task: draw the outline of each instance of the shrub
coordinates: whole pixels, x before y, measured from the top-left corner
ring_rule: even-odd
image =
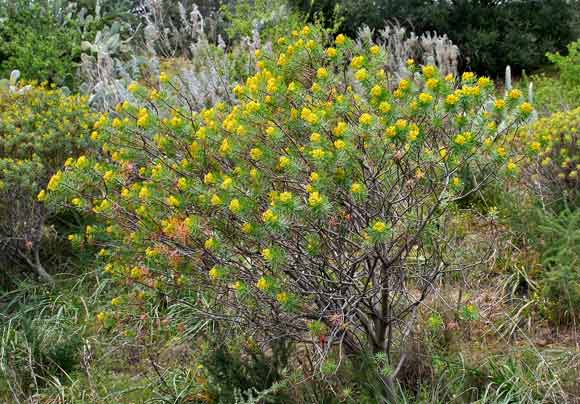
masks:
[[[539,268],[530,274],[531,281],[525,281],[534,292],[533,297],[539,305],[539,312],[556,324],[574,324],[577,320],[580,313],[578,309],[580,302],[580,273],[579,269],[580,251],[579,235],[580,210],[563,209],[556,212],[543,209],[538,206],[531,206],[524,210],[517,207],[511,215],[511,225],[537,253],[539,258]]]
[[[329,0],[313,2],[306,0],[293,0],[292,3],[308,13],[311,18],[320,12],[330,21],[335,14],[344,22],[341,28],[345,33],[354,34],[359,27],[365,24],[375,29],[383,26],[385,20],[395,19],[411,27],[416,32],[434,31],[447,34],[452,41],[460,46],[462,54],[465,58],[463,67],[479,72],[499,76],[508,63],[517,70],[525,69],[529,71],[546,63],[545,53],[562,50],[563,45],[576,39],[577,1],[557,0],[492,1],[470,0],[446,1],[418,0],[362,1]],[[559,21],[556,27],[552,21]]]
[[[288,364],[289,356],[292,350],[285,341],[276,342],[269,357],[256,344],[251,341],[240,347],[230,342],[226,345],[222,339],[213,338],[208,345],[201,359],[208,381],[209,394],[217,399],[217,403],[234,403],[237,396],[247,398],[253,393],[271,388],[281,381],[284,369]],[[275,392],[274,397],[269,397],[268,402],[275,403],[289,402],[289,398],[285,392]],[[280,385],[277,390],[281,390]]]
[[[580,181],[578,172],[580,159],[580,150],[579,146],[580,134],[580,108],[571,111],[556,113],[546,118],[542,118],[532,125],[525,146],[532,155],[530,163],[526,165],[526,182],[535,191],[539,198],[557,210],[567,207],[574,209],[578,207],[580,192]]]
[[[68,19],[65,15],[66,9],[56,10],[50,6],[22,0],[18,0],[9,4],[0,4],[0,15],[2,19],[0,23],[0,75],[5,76],[15,69],[20,70],[27,79],[42,81],[47,80],[60,86],[67,86],[74,89],[76,83],[76,64],[80,56],[81,33],[73,19]]]
[[[0,91],[0,258],[6,270],[14,261],[23,260],[42,278],[50,281],[51,277],[45,270],[40,259],[41,245],[44,236],[45,224],[49,213],[46,206],[37,200],[37,196],[42,199],[44,192],[49,180],[62,166],[68,155],[78,155],[85,147],[89,137],[92,115],[86,104],[86,97],[65,95],[61,90],[43,84],[17,85],[13,80],[12,87],[4,87]]]
[[[554,112],[573,109],[580,106],[580,40],[568,45],[568,55],[552,54],[548,53],[547,57],[556,66],[558,77],[551,77],[543,74],[530,77],[534,84],[535,90],[535,97],[541,109],[550,112]]]
[[[542,239],[538,240],[542,254],[542,263],[545,269],[540,285],[541,296],[547,299],[548,316],[557,323],[565,323],[576,324],[580,311],[580,210],[573,211],[565,210],[556,215],[552,214],[543,215],[544,220],[538,228]]]
[[[95,124],[95,138],[103,153],[82,156],[51,180],[50,201],[63,201],[99,215],[105,222],[74,238],[80,244],[88,237],[105,248],[99,254],[106,262],[105,270],[130,287],[159,289],[172,296],[181,286],[200,291],[199,314],[215,313],[220,318],[231,318],[261,338],[289,338],[309,342],[322,359],[336,345],[348,353],[383,352],[392,362],[403,349],[419,305],[429,294],[433,282],[446,271],[446,233],[437,229],[449,206],[466,195],[458,174],[467,165],[477,172],[508,173],[515,170],[506,133],[524,121],[533,111],[518,90],[496,100],[492,80],[471,74],[442,76],[433,65],[416,66],[409,60],[413,79],[397,82],[384,73],[385,49],[374,45],[355,55],[353,42],[340,34],[332,44],[319,29],[308,26],[286,38],[278,38],[273,52],[263,48],[257,52],[259,72],[234,88],[238,103],[221,103],[200,112],[170,104],[166,95],[178,86],[163,72],[161,89],[148,89],[134,82],[129,88],[142,103],[122,103],[115,113],[103,115]],[[399,367],[394,361],[384,383],[391,383],[406,355],[401,354]],[[489,174],[478,183],[490,182]]]

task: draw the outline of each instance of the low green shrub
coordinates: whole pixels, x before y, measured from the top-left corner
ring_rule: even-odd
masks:
[[[251,394],[264,391],[281,382],[285,376],[283,372],[287,371],[290,355],[293,351],[291,343],[282,340],[275,342],[268,355],[251,340],[244,343],[228,340],[228,343],[224,343],[224,339],[214,334],[208,338],[208,343],[200,360],[207,378],[208,395],[216,397],[216,403],[228,404],[235,402],[236,398],[250,398]],[[289,403],[288,393],[280,386],[279,390],[268,396],[268,403]]]
[[[556,77],[550,76],[545,74],[535,75],[531,77],[534,87],[534,97],[540,111],[551,113],[566,110],[570,110],[580,107],[580,40],[568,45],[568,50],[566,55],[554,54],[548,53],[547,57],[553,63],[556,70]]]

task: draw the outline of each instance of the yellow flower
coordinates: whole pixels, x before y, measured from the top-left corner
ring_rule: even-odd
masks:
[[[180,204],[179,200],[174,196],[169,196],[166,200],[166,201],[169,205],[174,207],[178,207]]]
[[[496,109],[501,110],[505,107],[505,101],[502,99],[496,99],[494,103]]]
[[[262,257],[266,260],[268,261],[272,261],[273,257],[273,254],[271,250],[272,249],[266,248],[261,251],[261,253]]]
[[[81,169],[85,168],[87,167],[89,163],[87,158],[83,155],[81,155],[77,160],[75,164],[75,167]]]
[[[342,34],[339,34],[335,39],[335,43],[340,46],[340,45],[344,45],[346,41],[346,37]]]
[[[221,275],[220,272],[219,268],[216,266],[214,266],[210,269],[209,274],[209,275],[212,280],[216,280],[219,279],[220,275]]]
[[[139,198],[143,200],[150,198],[151,194],[149,190],[146,186],[142,186],[139,192]]]
[[[169,77],[165,72],[161,72],[159,78],[160,82],[164,83],[169,81]]]
[[[310,141],[314,143],[319,143],[321,141],[321,137],[320,133],[315,132],[310,135]]]
[[[346,143],[342,140],[339,139],[334,142],[334,145],[336,149],[341,150],[345,148],[346,147]]]
[[[456,95],[452,94],[451,94],[447,96],[445,101],[446,105],[451,106],[452,106],[456,105],[459,100],[459,99]]]
[[[326,153],[325,152],[323,149],[317,148],[313,150],[310,153],[312,157],[319,160],[324,158]]]
[[[204,183],[208,185],[211,184],[215,183],[215,177],[212,172],[208,172],[204,177]]]
[[[231,189],[231,188],[233,184],[233,180],[231,177],[227,176],[225,176],[222,182],[221,187],[222,189],[227,190]]]
[[[276,128],[275,128],[271,126],[266,129],[266,134],[270,137],[274,136],[276,132]]]
[[[214,206],[216,206],[221,205],[222,201],[222,200],[217,194],[213,194],[210,200],[210,203]]]
[[[263,155],[263,153],[261,149],[257,148],[252,148],[250,151],[250,155],[253,160],[259,160]]]
[[[378,221],[374,223],[372,227],[373,231],[377,232],[378,233],[383,233],[387,230],[387,226],[384,222],[380,221]]]
[[[50,191],[55,191],[59,184],[62,178],[62,173],[63,172],[59,171],[57,173],[52,176],[48,183],[47,188]]]
[[[323,204],[323,199],[319,192],[315,191],[309,195],[308,202],[311,207],[317,207]]]
[[[281,292],[276,295],[276,300],[282,304],[284,304],[288,302],[289,298],[288,294],[285,292]]]
[[[453,186],[457,186],[456,187],[461,185],[461,181],[460,178],[456,177],[453,177],[451,182]]]
[[[374,97],[380,97],[382,93],[382,88],[380,85],[376,85],[372,87],[371,91],[371,95]]]
[[[529,114],[532,113],[534,108],[533,108],[532,104],[528,103],[529,102],[524,102],[519,107],[521,112],[525,114]]]
[[[431,78],[437,73],[437,69],[435,66],[431,65],[425,65],[427,66],[423,66],[422,70],[423,74],[427,79]]]
[[[379,104],[379,110],[383,113],[387,113],[391,111],[392,107],[388,102],[384,101]]]
[[[446,148],[442,148],[439,150],[439,154],[441,158],[445,159],[447,155],[447,150]]]
[[[278,219],[278,216],[270,209],[269,209],[262,213],[262,218],[264,222],[272,224],[272,223],[276,223]]]
[[[407,139],[411,142],[415,141],[418,137],[420,133],[420,131],[418,127],[417,127],[410,130],[407,136]]]
[[[403,91],[409,89],[410,87],[410,81],[405,79],[399,82],[399,89]]]
[[[228,138],[224,138],[220,146],[220,148],[219,150],[222,155],[226,155],[231,149]]]
[[[320,79],[326,79],[328,76],[328,72],[326,68],[322,67],[319,67],[317,71],[317,78]]]
[[[237,199],[232,199],[229,205],[229,207],[230,211],[236,214],[240,212],[241,208],[241,204],[239,200]]]
[[[286,65],[288,61],[287,57],[285,53],[281,53],[278,58],[277,61],[277,65],[282,66]]]
[[[368,113],[363,113],[359,118],[359,123],[363,125],[370,125],[373,121],[373,116]]]
[[[364,186],[363,184],[356,182],[351,185],[351,192],[355,194],[359,194],[363,192],[365,187]]]
[[[377,55],[379,54],[381,49],[380,46],[376,45],[374,45],[369,49],[372,55]]]
[[[46,192],[45,190],[41,190],[38,194],[37,196],[37,200],[41,202],[46,200]]]
[[[364,57],[359,55],[354,57],[351,62],[351,66],[356,69],[360,69],[363,65],[365,60]]]
[[[134,93],[138,91],[139,87],[139,84],[136,82],[134,81],[130,83],[127,88],[130,93]]]
[[[398,119],[395,123],[396,128],[400,130],[403,130],[407,127],[408,123],[405,119]]]
[[[427,93],[421,93],[419,96],[419,100],[422,104],[426,105],[430,104],[433,100],[433,96]]]
[[[328,57],[333,58],[337,56],[337,52],[335,48],[331,47],[328,47],[325,52]]]
[[[501,157],[505,157],[507,153],[506,149],[503,147],[501,146],[496,149],[497,154]]]
[[[103,180],[106,182],[108,182],[112,179],[114,174],[112,170],[108,170],[103,176]]]
[[[98,313],[96,317],[99,322],[101,322],[101,323],[106,321],[108,317],[107,313],[101,311],[101,312]]]
[[[261,277],[258,281],[256,285],[258,288],[259,289],[263,291],[267,289],[269,285],[268,286],[268,281],[263,277]]]
[[[508,171],[512,172],[516,171],[517,167],[516,163],[511,160],[511,158],[508,162],[506,167]]]
[[[509,98],[513,100],[517,100],[518,99],[522,96],[522,92],[518,89],[512,89],[508,94]]]
[[[475,78],[475,74],[472,72],[464,72],[462,75],[462,80],[465,81],[470,81],[474,79]]]
[[[409,67],[410,67],[414,66],[415,62],[414,59],[410,58],[406,60],[406,66]]]
[[[347,131],[348,127],[346,123],[342,121],[341,121],[337,123],[337,124],[333,130],[332,130],[334,135],[336,136],[340,136],[344,134]]]
[[[280,202],[285,203],[291,202],[293,195],[291,192],[282,192],[279,196],[279,198]]]
[[[463,145],[465,144],[467,140],[465,136],[463,134],[459,134],[455,136],[454,141],[455,143],[459,145]]]
[[[310,180],[313,182],[315,182],[319,180],[320,179],[320,175],[316,172],[312,172],[310,175]]]
[[[204,243],[204,247],[209,250],[210,250],[214,249],[217,245],[217,243],[215,239],[213,238],[208,238]]]
[[[364,68],[362,68],[358,70],[357,71],[355,74],[355,79],[359,81],[363,81],[368,79],[369,75],[368,76],[368,71]]]
[[[288,166],[290,163],[290,158],[286,156],[282,156],[279,158],[279,162],[278,165],[280,168],[284,168]]]
[[[252,232],[253,228],[252,224],[250,223],[244,223],[242,226],[242,232],[246,234],[248,234]]]
[[[479,87],[484,88],[485,88],[489,87],[492,83],[491,79],[487,77],[480,77],[477,82]]]
[[[430,79],[428,79],[426,83],[427,88],[431,89],[431,90],[435,89],[438,85],[439,84],[439,80],[432,78]]]
[[[541,149],[541,143],[537,141],[533,141],[535,142],[530,143],[530,149],[534,152],[539,152]]]

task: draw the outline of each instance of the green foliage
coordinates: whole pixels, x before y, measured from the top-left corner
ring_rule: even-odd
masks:
[[[543,209],[538,206],[527,206],[523,210],[520,201],[511,200],[512,206],[507,208],[511,211],[509,221],[514,231],[539,254],[539,261],[540,269],[531,274],[526,274],[530,279],[522,279],[534,292],[532,297],[539,306],[542,314],[557,324],[568,324],[576,322],[580,313],[579,309],[580,305],[580,210],[563,209],[556,211]]]
[[[331,19],[337,8],[339,16],[343,18],[342,31],[352,35],[364,24],[376,29],[383,28],[385,20],[397,19],[400,23],[411,26],[414,32],[436,31],[441,34],[445,33],[453,42],[459,46],[465,59],[463,67],[484,74],[499,76],[508,64],[518,70],[525,69],[529,71],[546,63],[545,53],[563,50],[563,45],[576,39],[575,25],[577,20],[578,3],[574,1],[558,0],[492,1],[469,0],[449,1],[417,0],[364,1],[328,0],[322,1],[294,0],[293,3],[308,13],[311,18],[319,12]]]
[[[7,305],[0,314],[2,325],[0,329],[0,379],[9,386],[0,386],[0,396],[3,388],[9,387],[13,397],[22,399],[31,395],[56,380],[66,384],[71,373],[78,369],[83,340],[79,333],[79,325],[75,323],[75,318],[70,312],[68,307],[61,307],[60,312],[51,312],[47,306],[47,299],[41,295],[36,295],[31,299],[27,298],[24,304],[12,302],[13,306]],[[2,302],[6,304],[6,296],[2,296]]]
[[[211,395],[217,398],[217,403],[229,404],[234,402],[234,398],[238,396],[249,398],[253,392],[266,390],[282,380],[293,346],[286,341],[275,342],[271,349],[271,353],[267,355],[252,341],[240,345],[234,341],[226,343],[215,335],[212,335],[201,359],[208,381],[207,386]],[[277,392],[268,398],[268,403],[286,403],[290,399],[283,390]]]
[[[538,226],[537,243],[542,253],[542,262],[545,272],[541,275],[540,290],[541,296],[548,300],[547,311],[548,316],[557,323],[576,323],[580,317],[580,210],[573,211],[565,210],[557,214],[545,214],[541,216],[543,220]]]
[[[556,112],[563,110],[570,110],[580,106],[580,40],[568,45],[568,51],[566,55],[548,53],[547,57],[553,63],[556,70],[556,77],[549,76],[545,74],[536,75],[531,77],[531,81],[534,83],[534,96],[541,111]]]
[[[74,20],[59,21],[59,16],[55,14],[53,8],[38,2],[30,2],[23,0],[17,0],[11,4],[0,5],[0,15],[2,19],[0,23],[0,75],[7,76],[11,71],[16,69],[21,71],[27,79],[41,81],[47,80],[60,86],[68,86],[73,89],[76,85],[76,64],[79,60],[80,52],[81,33],[77,28]]]
[[[254,34],[254,30],[258,31],[262,39],[266,41],[275,39],[293,30],[298,29],[304,24],[303,17],[299,14],[289,9],[285,2],[278,0],[260,0],[256,1],[242,0],[224,5],[221,9],[224,19],[226,37],[231,41],[238,41],[244,37],[251,38]]]

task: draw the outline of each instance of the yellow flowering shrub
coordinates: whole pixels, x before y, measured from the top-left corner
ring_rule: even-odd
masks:
[[[528,175],[527,179],[532,188],[536,190],[539,196],[552,202],[564,202],[572,208],[577,206],[580,193],[579,165],[580,161],[580,107],[569,111],[555,113],[548,117],[540,119],[531,125],[525,146],[531,162],[527,166]]]
[[[68,157],[80,154],[87,147],[92,125],[93,114],[88,108],[85,97],[65,95],[61,90],[41,84],[32,83],[28,86],[21,85],[12,90],[6,89],[0,91],[0,245],[0,258],[5,254],[22,258],[31,265],[42,278],[49,279],[39,260],[39,250],[42,237],[42,229],[47,216],[46,205],[38,203],[46,196],[45,188],[55,189],[61,175],[60,170]]]
[[[513,153],[506,136],[531,114],[516,94],[496,100],[492,81],[470,75],[462,78],[442,77],[434,66],[412,66],[413,77],[399,82],[384,72],[384,52],[375,45],[356,55],[352,41],[343,35],[329,39],[317,27],[309,27],[259,53],[258,72],[232,90],[238,102],[220,103],[199,112],[172,105],[161,90],[153,102],[144,87],[134,92],[143,96],[140,105],[125,103],[97,121],[95,142],[102,152],[73,161],[63,172],[54,191],[49,191],[49,198],[98,214],[104,223],[92,229],[91,238],[104,246],[101,255],[108,272],[132,290],[171,293],[185,287],[200,291],[200,315],[216,310],[266,334],[292,335],[301,340],[313,337],[311,321],[324,323],[326,347],[341,343],[349,353],[366,349],[384,353],[390,345],[390,339],[401,335],[422,300],[428,295],[432,284],[451,264],[445,260],[446,233],[439,226],[450,205],[466,195],[459,174],[465,167],[486,168],[500,176]]]

